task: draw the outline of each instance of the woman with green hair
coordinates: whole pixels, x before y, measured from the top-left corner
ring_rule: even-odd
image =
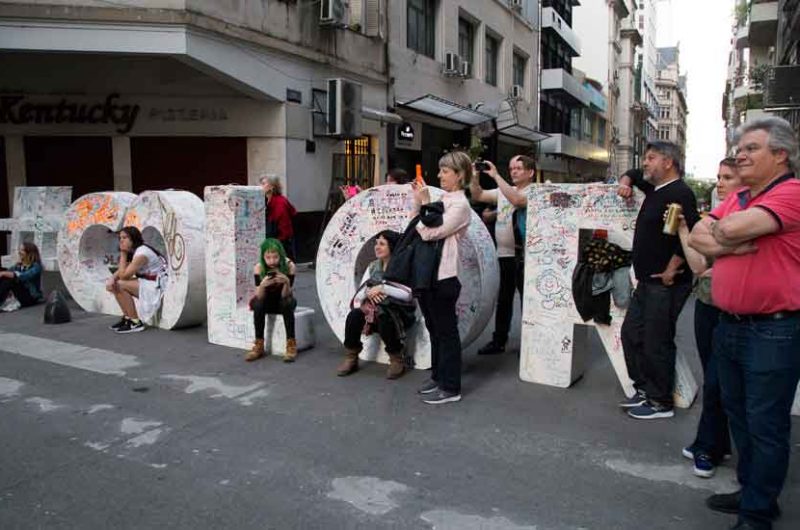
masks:
[[[256,293],[249,303],[254,315],[255,340],[251,349],[247,353],[245,358],[247,362],[256,360],[264,356],[264,339],[265,319],[267,314],[280,314],[283,318],[287,339],[285,352],[283,358],[284,362],[293,362],[297,354],[295,335],[295,326],[294,311],[297,305],[292,291],[296,269],[295,264],[287,258],[285,249],[279,240],[272,238],[267,238],[260,245],[259,262],[255,265],[254,270]]]

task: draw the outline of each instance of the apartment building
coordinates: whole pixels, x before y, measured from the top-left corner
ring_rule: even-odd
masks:
[[[572,26],[576,11],[585,9],[578,0],[542,0],[542,34],[541,38],[542,58],[540,112],[541,131],[551,135],[540,143],[540,164],[544,178],[556,182],[572,182],[605,180],[608,175],[609,152],[608,97],[603,93],[604,75],[598,75],[587,68],[577,69],[572,66],[581,55],[581,40]],[[597,47],[591,46],[588,53],[593,53]]]
[[[681,166],[685,167],[687,119],[688,110],[687,105],[687,75],[680,75],[680,52],[678,47],[664,47],[658,49],[658,56],[656,84],[658,103],[658,139],[675,143],[681,150]]]
[[[750,2],[738,1],[736,9],[736,23],[734,27],[722,110],[723,118],[726,124],[726,138],[729,152],[733,153],[733,134],[741,123],[772,114],[780,116],[791,122],[800,136],[800,0],[764,1],[754,0]]]
[[[636,50],[636,78],[634,88],[635,123],[634,154],[633,165],[637,167],[641,166],[642,157],[647,143],[657,138],[658,132],[658,103],[655,82],[657,74],[657,48],[656,43],[657,33],[657,11],[656,0],[637,0],[636,21],[638,30],[642,38],[642,45]]]
[[[299,2],[280,0],[131,0],[125,3],[67,0],[49,5],[36,1],[4,0],[0,7],[0,217],[7,216],[10,191],[21,185],[73,185],[76,196],[99,190],[187,189],[201,195],[204,185],[225,183],[254,184],[265,172],[284,176],[286,193],[301,213],[296,220],[301,258],[310,258],[334,174],[345,168],[360,167],[360,172],[344,176],[374,182],[386,167],[387,122],[402,120],[388,111],[388,80],[386,0]],[[326,118],[329,78],[344,78],[356,83],[342,100],[350,113],[344,121]]]
[[[495,161],[503,169],[514,154],[534,152],[536,142],[545,137],[538,130],[539,1],[535,0],[393,0],[389,5],[389,99],[395,113],[402,117],[402,123],[389,126],[388,165],[413,171],[416,165],[422,165],[424,178],[430,183],[437,183],[438,159],[444,152],[460,147]]]

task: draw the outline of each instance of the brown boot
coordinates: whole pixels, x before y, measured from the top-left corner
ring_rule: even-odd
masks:
[[[264,349],[264,339],[255,339],[254,343],[251,349],[246,353],[245,360],[249,362],[254,361],[261,358],[265,356]]]
[[[337,368],[337,376],[347,376],[357,371],[359,367],[358,364],[358,356],[361,350],[347,349],[346,347],[344,359]]]
[[[404,360],[402,354],[390,354],[389,357],[389,366],[387,370],[386,378],[392,380],[400,378],[405,372],[405,367]]]
[[[295,339],[287,339],[286,348],[285,355],[284,353],[283,360],[285,362],[290,363],[295,361],[297,354],[297,348]]]

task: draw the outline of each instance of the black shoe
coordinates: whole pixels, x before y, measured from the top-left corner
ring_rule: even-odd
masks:
[[[505,346],[499,344],[492,340],[487,344],[483,347],[478,350],[477,355],[491,355],[502,354],[505,350]]]
[[[422,402],[429,404],[443,404],[452,402],[456,402],[461,400],[461,393],[450,392],[443,390],[439,390],[438,392],[434,393],[429,397],[424,398]]]
[[[122,327],[128,321],[127,317],[123,316],[118,322],[110,326],[109,325],[109,330],[116,331]]]
[[[439,390],[438,383],[432,380],[427,380],[417,391],[418,394],[423,395],[431,394]]]
[[[730,514],[738,514],[741,500],[741,490],[733,493],[712,495],[706,499],[706,504],[708,508],[718,512]],[[770,519],[775,520],[781,516],[781,510],[776,501],[771,510]],[[742,522],[747,522],[743,520]]]
[[[125,334],[139,332],[144,331],[145,327],[141,320],[134,321],[130,320],[126,320],[124,324],[116,330],[116,333],[121,334]]]

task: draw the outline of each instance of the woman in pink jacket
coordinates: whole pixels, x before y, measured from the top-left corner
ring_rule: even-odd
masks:
[[[464,192],[473,174],[472,161],[465,152],[450,152],[439,159],[439,174],[440,186],[445,192],[441,199],[444,206],[442,226],[427,227],[420,223],[416,227],[422,239],[428,241],[443,240],[442,252],[436,281],[432,288],[421,292],[419,302],[431,340],[432,378],[417,391],[424,396],[423,401],[429,404],[440,404],[461,401],[461,347],[456,310],[456,303],[462,287],[458,279],[459,249],[458,242],[465,234],[470,221],[471,209]],[[430,201],[427,188],[414,183],[414,198],[417,206]]]

